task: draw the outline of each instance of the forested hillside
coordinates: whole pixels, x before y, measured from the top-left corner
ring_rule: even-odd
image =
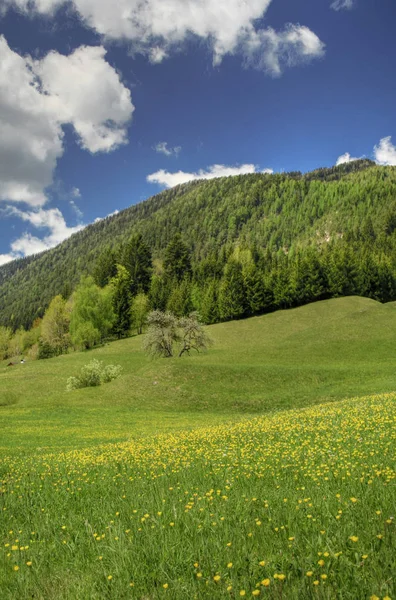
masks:
[[[245,297],[239,310],[206,307],[206,321],[211,322],[260,312],[265,308],[284,307],[322,298],[350,294],[366,295],[384,301],[394,299],[396,292],[396,168],[377,166],[367,159],[328,169],[320,169],[305,175],[298,172],[286,174],[255,174],[193,182],[165,191],[146,201],[88,227],[52,250],[37,256],[15,261],[0,268],[0,325],[28,328],[37,317],[41,317],[53,297],[59,294],[68,297],[83,274],[93,273],[99,257],[111,247],[116,255],[133,234],[140,234],[152,253],[157,279],[162,277],[164,251],[178,232],[190,252],[191,260],[188,289],[181,289],[180,294],[187,293],[192,308],[215,301],[220,284],[239,287],[245,285]],[[185,285],[183,277],[176,277],[172,284]],[[159,294],[157,281],[155,290],[151,289],[151,300]]]

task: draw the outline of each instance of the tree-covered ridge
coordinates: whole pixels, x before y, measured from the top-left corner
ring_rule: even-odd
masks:
[[[396,168],[379,167],[367,159],[328,169],[320,169],[308,174],[295,173],[270,175],[256,174],[194,182],[165,191],[142,203],[92,225],[75,235],[56,248],[37,256],[13,262],[0,268],[0,323],[15,328],[20,326],[29,327],[36,317],[41,316],[53,297],[59,294],[68,297],[83,274],[91,273],[103,248],[112,247],[116,253],[129,240],[132,234],[140,233],[156,259],[164,260],[165,249],[178,232],[190,249],[194,280],[202,282],[207,294],[211,278],[219,279],[236,269],[226,264],[236,246],[260,254],[261,271],[267,273],[286,258],[289,262],[312,247],[319,253],[325,254],[329,248],[336,248],[340,254],[348,249],[358,255],[369,255],[377,265],[386,258],[393,270],[396,259],[395,235],[396,223]]]

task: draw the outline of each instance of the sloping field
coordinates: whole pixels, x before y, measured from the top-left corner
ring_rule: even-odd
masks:
[[[7,367],[5,362],[0,367],[0,452],[8,453],[20,449],[47,449],[72,448],[106,442],[124,441],[137,436],[237,420],[243,417],[290,408],[296,408],[346,398],[396,390],[396,309],[394,304],[382,305],[372,300],[351,297],[327,301],[246,320],[212,326],[208,330],[215,343],[206,355],[150,361],[141,351],[141,337],[115,342],[90,353],[76,353],[54,359]],[[94,357],[108,364],[121,364],[124,371],[120,379],[102,387],[66,392],[66,380]]]
[[[281,412],[228,426],[220,425],[125,443],[50,454],[28,454],[3,458],[0,463],[2,474],[0,540],[0,587],[3,599],[30,598],[46,600],[115,599],[205,599],[255,597],[278,599],[341,598],[347,600],[394,598],[396,565],[395,490],[396,395],[388,394]]]

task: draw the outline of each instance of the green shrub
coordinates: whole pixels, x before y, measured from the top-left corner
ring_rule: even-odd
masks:
[[[107,383],[120,377],[122,370],[122,366],[110,365],[104,366],[102,361],[95,359],[82,368],[78,377],[70,376],[67,381],[67,391],[89,387],[94,387],[99,386],[103,383]]]

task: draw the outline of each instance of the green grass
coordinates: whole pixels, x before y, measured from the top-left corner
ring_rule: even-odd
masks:
[[[0,368],[0,600],[130,600],[238,599],[244,596],[283,600],[342,600],[395,599],[396,545],[395,519],[396,373],[396,304],[382,305],[363,298],[348,298],[313,304],[302,308],[208,328],[216,344],[206,355],[151,361],[141,353],[141,337],[117,342],[88,353],[77,353],[50,360]],[[66,380],[94,357],[124,367],[122,378],[100,387],[66,392]]]
[[[122,441],[139,436],[240,419],[264,412],[301,407],[345,398],[396,390],[396,309],[394,304],[384,305],[362,298],[345,298],[322,302],[243,321],[221,324],[208,328],[215,344],[208,354],[182,358],[151,360],[142,354],[140,337],[113,343],[89,353],[76,353],[50,360],[33,362],[8,368],[4,362],[0,367],[0,441],[0,452],[41,448],[70,448],[88,444]],[[121,364],[125,372],[119,380],[97,388],[66,392],[66,380],[94,357],[108,363]]]

